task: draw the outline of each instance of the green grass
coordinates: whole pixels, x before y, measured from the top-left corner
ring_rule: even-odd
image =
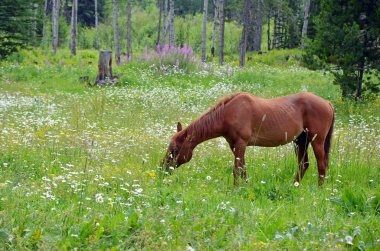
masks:
[[[380,246],[380,168],[379,98],[372,103],[354,103],[341,101],[339,87],[332,85],[332,75],[307,70],[286,59],[286,55],[298,55],[298,51],[286,51],[257,55],[244,70],[229,66],[221,68],[211,65],[202,70],[186,73],[172,70],[164,74],[147,65],[137,62],[113,68],[122,83],[114,87],[89,88],[78,79],[85,74],[95,80],[97,52],[85,51],[72,58],[64,54],[55,57],[36,54],[35,59],[28,52],[18,65],[8,62],[0,65],[0,247],[11,250],[38,249],[114,249],[183,250],[192,247],[197,250],[286,250],[334,250],[355,249],[378,250]],[[250,148],[246,154],[249,183],[233,187],[232,166],[233,157],[223,139],[210,140],[196,148],[192,161],[176,170],[170,176],[159,173],[158,165],[174,132],[177,120],[188,124],[224,95],[238,91],[249,91],[258,96],[271,97],[307,90],[311,91],[333,102],[336,108],[336,125],[327,180],[323,187],[318,187],[315,158],[311,157],[309,170],[298,188],[292,186],[296,165],[293,147],[289,145],[276,148]]]

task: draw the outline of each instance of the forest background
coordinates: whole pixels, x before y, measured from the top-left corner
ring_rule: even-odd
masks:
[[[122,51],[128,60],[132,58],[132,54],[141,55],[144,49],[157,49],[157,45],[167,44],[172,47],[188,45],[194,49],[196,53],[202,53],[202,61],[213,60],[215,56],[219,56],[219,64],[223,64],[226,56],[228,61],[237,61],[236,56],[240,56],[239,65],[244,66],[247,51],[261,52],[276,49],[305,48],[303,63],[313,69],[330,69],[335,76],[334,83],[341,86],[342,96],[361,99],[362,92],[375,93],[379,91],[378,79],[379,63],[379,39],[380,27],[379,1],[358,1],[336,2],[332,1],[272,0],[268,1],[258,0],[231,0],[197,1],[183,0],[171,1],[165,0],[127,1],[113,0],[85,1],[53,0],[18,0],[14,1],[4,0],[1,5],[0,54],[3,59],[20,48],[27,46],[33,46],[56,53],[57,48],[70,48],[72,54],[76,54],[76,49],[114,49],[116,63],[120,63]]]

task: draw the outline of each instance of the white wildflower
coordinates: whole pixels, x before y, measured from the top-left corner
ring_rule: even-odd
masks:
[[[195,250],[192,246],[188,245],[190,246],[187,246],[187,251],[195,251]]]
[[[102,194],[100,193],[99,193],[95,195],[95,200],[96,202],[101,204],[102,203],[104,202],[104,199]]]
[[[345,240],[346,244],[351,245],[353,245],[353,237],[349,235],[348,234],[345,238]]]

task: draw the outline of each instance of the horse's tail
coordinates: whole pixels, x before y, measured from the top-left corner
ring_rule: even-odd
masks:
[[[326,165],[328,165],[329,157],[330,148],[331,144],[332,137],[334,125],[335,117],[334,109],[332,105],[330,104],[332,109],[333,115],[331,124],[327,135],[325,141],[324,145],[325,155]]]

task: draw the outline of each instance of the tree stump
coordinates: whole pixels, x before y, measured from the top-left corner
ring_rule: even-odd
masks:
[[[108,50],[102,50],[99,55],[98,68],[98,73],[97,78],[94,85],[102,86],[108,83],[112,83],[113,85],[112,68],[112,52]]]

